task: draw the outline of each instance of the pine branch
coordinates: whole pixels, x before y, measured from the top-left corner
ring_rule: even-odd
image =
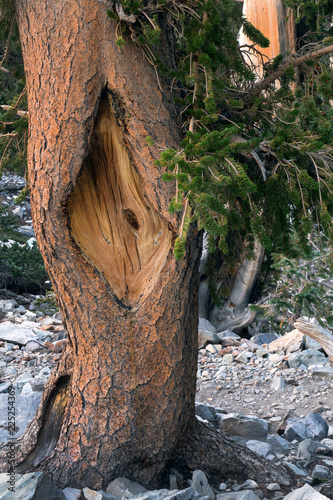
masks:
[[[299,56],[295,58],[293,56],[289,56],[287,60],[273,73],[256,84],[253,88],[248,94],[245,98],[245,101],[249,101],[256,96],[271,84],[285,73],[290,66],[296,67],[313,59],[316,59],[329,54],[333,52],[333,44],[332,44],[325,47],[308,53],[302,56]]]

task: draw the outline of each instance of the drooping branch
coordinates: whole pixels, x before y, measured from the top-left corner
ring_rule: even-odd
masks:
[[[248,101],[259,94],[271,84],[285,73],[290,66],[296,67],[309,61],[315,59],[322,57],[329,54],[333,52],[333,44],[332,44],[325,47],[308,53],[302,56],[295,57],[294,55],[290,55],[282,64],[278,69],[255,85],[245,98],[245,101]]]
[[[333,366],[333,335],[326,329],[320,326],[321,325],[314,324],[300,317],[294,324],[295,328],[297,328],[301,333],[305,334],[314,339],[320,344],[327,354],[329,356],[330,362]]]

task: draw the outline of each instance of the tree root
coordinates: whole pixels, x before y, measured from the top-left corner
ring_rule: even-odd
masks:
[[[239,483],[249,479],[256,481],[260,489],[267,492],[266,488],[267,484],[274,482],[279,483],[282,489],[288,488],[288,492],[295,483],[295,479],[281,466],[277,467],[254,453],[245,447],[238,444],[231,439],[222,435],[215,429],[209,425],[197,420],[196,421],[194,427],[187,439],[176,451],[172,459],[168,465],[185,474],[197,469],[204,471],[208,478],[210,485],[217,488],[219,484],[229,478],[236,480]]]

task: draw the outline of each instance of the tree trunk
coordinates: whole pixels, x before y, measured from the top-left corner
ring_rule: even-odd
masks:
[[[236,332],[245,328],[255,319],[256,313],[247,309],[251,295],[258,279],[262,264],[264,255],[264,249],[258,240],[256,240],[254,250],[254,258],[251,260],[244,260],[239,266],[236,272],[229,273],[228,265],[219,252],[214,255],[214,263],[212,267],[217,275],[223,277],[217,285],[220,286],[226,285],[230,288],[230,292],[222,307],[215,305],[211,296],[208,284],[209,276],[207,272],[207,267],[209,256],[207,249],[203,250],[199,268],[200,277],[199,292],[199,316],[209,320],[219,332],[229,329]]]
[[[110,480],[122,475],[148,486],[155,486],[163,470],[179,448],[189,441],[185,455],[189,458],[198,446],[203,448],[201,427],[195,426],[194,405],[197,352],[197,303],[200,236],[192,227],[186,258],[178,263],[173,256],[173,244],[180,222],[176,215],[169,215],[168,208],[173,188],[161,181],[161,172],[154,162],[160,155],[160,148],[178,146],[180,139],[176,110],[169,92],[161,92],[154,68],[146,62],[140,50],[129,42],[121,50],[116,43],[116,23],[107,17],[105,0],[15,0],[25,65],[29,101],[30,133],[28,157],[32,213],[37,241],[53,284],[68,333],[67,346],[45,389],[40,407],[25,434],[17,444],[17,472],[46,470],[59,486],[105,488]],[[262,474],[262,462],[249,452],[251,467],[247,469],[259,483],[270,479],[268,474]],[[168,38],[162,35],[162,49],[172,65],[173,51],[168,52]],[[218,466],[222,475],[224,465],[233,458],[224,456]],[[148,147],[146,140],[148,135],[154,138],[156,146]],[[0,455],[4,469],[5,453],[2,449]],[[223,439],[219,438],[219,450],[223,449]]]
[[[256,67],[256,71],[259,78],[263,77],[263,65],[280,54],[286,56],[289,50],[295,50],[295,40],[294,25],[291,18],[290,10],[285,8],[283,0],[244,0],[243,7],[243,13],[245,17],[269,39],[270,43],[269,47],[263,48],[256,46],[255,51],[246,49],[243,52],[245,59]],[[241,45],[253,45],[253,44],[241,30],[239,41]]]
[[[37,241],[53,284],[68,332],[68,346],[46,388],[41,405],[20,446],[20,470],[46,469],[60,485],[101,487],[116,476],[125,475],[148,486],[158,476],[179,441],[193,424],[197,344],[197,271],[200,248],[195,232],[185,260],[178,262],[173,258],[173,242],[180,221],[167,211],[172,189],[160,179],[161,174],[154,162],[160,155],[159,148],[176,146],[179,139],[175,108],[169,93],[160,91],[154,68],[145,61],[140,50],[129,42],[121,49],[115,44],[115,23],[107,17],[105,6],[96,1],[17,0],[16,5],[27,79],[30,121],[30,136],[28,157],[32,212]],[[150,134],[159,146],[148,147],[145,139]]]
[[[247,309],[253,289],[258,279],[264,255],[264,249],[258,240],[256,240],[254,250],[255,256],[253,260],[245,260],[239,268],[232,286],[231,292],[226,303],[222,308],[214,307],[210,313],[209,319],[219,332],[221,332],[229,329],[236,332],[246,327],[255,319],[256,313]]]

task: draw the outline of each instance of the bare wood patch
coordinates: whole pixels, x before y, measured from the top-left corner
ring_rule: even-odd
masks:
[[[171,234],[166,223],[148,203],[144,196],[140,179],[131,162],[122,137],[122,131],[117,122],[107,98],[103,98],[100,105],[92,138],[91,151],[85,161],[81,175],[70,198],[68,206],[72,236],[86,257],[95,267],[108,283],[118,299],[127,307],[137,307],[152,290],[166,261],[171,245]]]

